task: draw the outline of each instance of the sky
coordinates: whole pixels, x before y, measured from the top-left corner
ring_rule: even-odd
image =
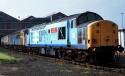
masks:
[[[0,0],[0,11],[2,11],[18,19],[19,19],[18,17],[20,16],[20,20],[26,18],[31,15],[37,17],[45,17],[54,13],[61,12],[67,15],[77,14],[78,13],[82,13],[88,11],[94,12],[97,13],[103,17],[104,19],[113,21],[114,22],[119,25],[120,28],[125,28],[125,0]],[[123,26],[122,23],[122,16],[123,18]],[[120,13],[124,13],[123,15]]]

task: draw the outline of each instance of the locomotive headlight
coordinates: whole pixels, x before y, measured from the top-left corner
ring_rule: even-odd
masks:
[[[97,43],[97,40],[95,39],[91,39],[93,40],[88,40],[88,43],[93,42],[93,43]]]
[[[97,43],[96,39],[92,39],[92,42]]]
[[[117,40],[116,38],[115,43],[118,43],[118,39]]]
[[[96,50],[96,48],[93,48],[92,51],[95,52]]]

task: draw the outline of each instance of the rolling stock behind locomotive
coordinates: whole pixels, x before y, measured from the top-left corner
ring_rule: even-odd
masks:
[[[61,19],[52,22],[47,24],[42,24],[26,29],[21,30],[6,36],[1,39],[1,43],[7,48],[10,48],[16,50],[20,50],[26,52],[35,52],[39,54],[49,55],[53,55],[59,57],[68,58],[72,60],[94,63],[105,63],[112,62],[114,58],[114,52],[120,50],[117,48],[118,44],[118,27],[114,22],[107,20],[103,20],[102,17],[95,13],[91,12],[87,12],[83,13],[74,15]]]

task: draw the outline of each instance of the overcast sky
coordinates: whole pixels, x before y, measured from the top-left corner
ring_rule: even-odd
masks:
[[[125,24],[125,4],[125,0],[0,0],[0,11],[2,11],[16,18],[18,18],[19,15],[21,20],[22,19],[23,19],[31,15],[35,16],[36,17],[44,17],[53,13],[60,12],[65,13],[67,15],[75,14],[77,13],[81,13],[86,11],[90,11],[95,12],[101,15],[104,19],[108,20],[112,20],[113,21],[119,25],[121,26],[122,22],[122,18],[121,13],[124,13],[123,19],[124,21],[123,21],[124,23],[122,24]]]

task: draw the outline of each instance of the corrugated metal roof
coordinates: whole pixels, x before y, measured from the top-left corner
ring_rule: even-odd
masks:
[[[0,22],[19,22],[19,20],[5,13],[1,11],[0,12]]]

